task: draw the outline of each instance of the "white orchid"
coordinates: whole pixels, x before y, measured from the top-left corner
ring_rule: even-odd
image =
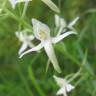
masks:
[[[9,1],[11,4],[13,9],[15,9],[16,4],[18,3],[31,1],[33,0],[9,0]]]
[[[20,56],[22,53],[23,52],[29,47],[31,48],[35,46],[34,45],[31,41],[35,38],[34,37],[33,35],[28,35],[26,32],[25,34],[25,30],[21,32],[15,32],[16,35],[23,44],[22,45],[18,53]]]
[[[32,19],[33,29],[34,34],[37,39],[41,41],[41,43],[37,45],[37,46],[32,48],[25,52],[20,55],[20,58],[24,55],[30,52],[37,51],[44,47],[46,53],[49,58],[49,59],[53,65],[54,69],[58,72],[60,73],[61,71],[60,67],[59,67],[57,59],[53,48],[52,43],[57,43],[61,41],[61,40],[69,35],[74,34],[76,34],[76,32],[70,31],[63,34],[55,37],[51,37],[50,35],[50,31],[49,27],[45,24],[44,24],[41,22],[35,19]]]
[[[76,30],[73,28],[73,27],[79,19],[79,17],[77,17],[72,21],[68,24],[66,22],[64,19],[65,18],[60,17],[59,15],[55,14],[54,18],[55,16],[55,24],[58,29],[59,27],[59,31],[57,35],[60,35],[62,31],[65,32],[66,32],[66,28],[68,28],[74,31]]]
[[[68,83],[70,82],[65,79],[58,77],[54,75],[55,76],[53,76],[55,80],[60,88],[60,89],[57,93],[57,95],[60,95],[67,96],[67,92],[68,92],[72,91],[75,87]]]

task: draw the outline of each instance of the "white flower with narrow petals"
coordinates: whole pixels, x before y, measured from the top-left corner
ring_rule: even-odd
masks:
[[[52,43],[57,43],[61,41],[61,40],[69,35],[74,34],[76,34],[76,32],[70,31],[63,34],[55,37],[51,37],[50,35],[50,31],[49,27],[45,24],[44,24],[41,22],[35,19],[32,19],[33,29],[34,34],[37,39],[41,41],[41,43],[37,45],[37,46],[32,48],[25,52],[20,55],[20,58],[24,55],[30,52],[37,51],[41,49],[42,48],[44,48],[46,53],[49,58],[49,59],[53,65],[54,69],[58,72],[60,73],[61,71],[60,67],[59,67],[57,59],[53,48]]]
[[[66,28],[68,28],[74,31],[76,30],[73,28],[73,27],[79,19],[79,17],[77,17],[72,21],[68,24],[66,22],[64,19],[65,18],[60,17],[59,15],[55,14],[54,18],[55,16],[55,24],[58,29],[59,27],[59,31],[57,35],[60,35],[62,31],[65,32],[66,32]]]
[[[20,49],[19,50],[18,54],[21,55],[23,51],[24,52],[29,46],[30,48],[34,47],[34,45],[31,41],[35,38],[34,37],[33,35],[29,35],[26,33],[22,31],[23,32],[15,32],[16,35],[23,44],[22,45]]]
[[[31,1],[33,0],[9,0],[9,1],[11,4],[13,9],[15,9],[16,4],[18,3]]]
[[[58,92],[57,91],[57,95],[60,95],[67,96],[67,92],[68,92],[72,91],[75,87],[70,84],[69,83],[68,81],[62,78],[55,76],[53,76],[55,80],[60,88]]]

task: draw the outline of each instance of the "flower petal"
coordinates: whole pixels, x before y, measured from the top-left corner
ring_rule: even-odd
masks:
[[[40,0],[45,3],[49,8],[58,13],[60,12],[59,8],[51,1],[53,0]]]
[[[68,32],[62,34],[58,36],[52,38],[52,43],[58,43],[59,42],[66,37],[72,34],[77,34],[77,33],[72,31],[68,31]]]
[[[57,35],[58,37],[62,32],[64,27],[60,27],[60,28]]]
[[[58,64],[58,63],[54,50],[52,46],[52,44],[50,40],[46,41],[46,43],[44,44],[44,48],[46,52],[48,57],[49,57],[49,59],[52,63],[55,70],[59,73],[61,72],[61,70]]]
[[[37,39],[41,40],[39,34],[40,32],[44,32],[47,37],[50,35],[50,31],[49,27],[45,24],[41,22],[34,18],[32,19],[33,29],[34,34]]]
[[[57,83],[59,85],[57,86],[63,87],[61,86],[65,86],[66,82],[66,80],[62,78],[58,77],[54,75],[53,77]]]
[[[33,35],[29,35],[28,38],[30,41],[34,39],[34,36]]]
[[[19,58],[22,58],[25,54],[35,51],[39,51],[42,47],[43,49],[43,44],[41,42],[40,44],[28,50],[21,54]]]
[[[73,21],[68,24],[68,26],[69,28],[75,25],[76,23],[79,19],[79,17],[76,17]]]
[[[16,0],[9,0],[11,4],[13,9],[15,9],[16,4]]]
[[[56,13],[55,18],[55,23],[56,27],[65,27],[66,25],[66,24],[65,20],[58,15]]]
[[[27,43],[23,43],[18,53],[20,56],[21,54],[27,47]]]
[[[57,93],[55,94],[60,95],[64,94],[64,96],[67,96],[66,91],[66,89],[62,87],[61,87]]]
[[[13,9],[15,9],[16,4],[18,3],[31,1],[33,0],[9,0],[11,4]]]
[[[66,88],[67,92],[69,92],[75,88],[75,87],[70,84],[67,84]]]

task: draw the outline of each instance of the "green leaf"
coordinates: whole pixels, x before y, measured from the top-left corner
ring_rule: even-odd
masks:
[[[59,8],[50,0],[40,0],[43,1],[49,8],[58,13],[60,12]]]

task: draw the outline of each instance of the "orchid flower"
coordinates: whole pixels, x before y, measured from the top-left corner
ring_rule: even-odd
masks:
[[[36,19],[33,18],[32,21],[33,27],[33,31],[36,38],[42,42],[36,46],[32,48],[27,51],[26,51],[20,55],[20,58],[24,55],[31,52],[41,50],[39,49],[44,48],[46,53],[49,58],[49,59],[53,65],[54,69],[58,72],[60,73],[61,71],[60,67],[59,67],[57,59],[53,48],[52,43],[55,43],[53,44],[60,42],[61,40],[69,35],[74,34],[76,34],[76,32],[70,31],[63,34],[55,37],[51,37],[50,35],[50,31],[49,27],[45,24],[44,24]]]
[[[69,92],[75,88],[73,85],[69,84],[69,81],[66,80],[62,78],[58,77],[54,75],[53,77],[57,83],[60,88],[58,92],[57,91],[57,95],[62,95],[63,93],[63,96],[67,96],[67,92]]]
[[[18,3],[31,1],[33,0],[9,0],[9,1],[11,4],[13,9],[15,9],[16,4]]]
[[[68,24],[66,22],[63,18],[55,14],[54,18],[55,16],[55,24],[57,28],[60,28],[58,34],[56,35],[60,35],[62,31],[65,32],[66,32],[66,28],[65,30],[66,27],[74,31],[76,30],[73,28],[73,27],[79,19],[79,17],[77,17],[72,21]]]
[[[18,53],[19,55],[27,49],[27,47],[33,48],[32,47],[35,45],[31,42],[34,38],[34,36],[32,35],[28,35],[24,32],[23,31],[21,32],[15,32],[16,35],[23,44],[22,45]]]

